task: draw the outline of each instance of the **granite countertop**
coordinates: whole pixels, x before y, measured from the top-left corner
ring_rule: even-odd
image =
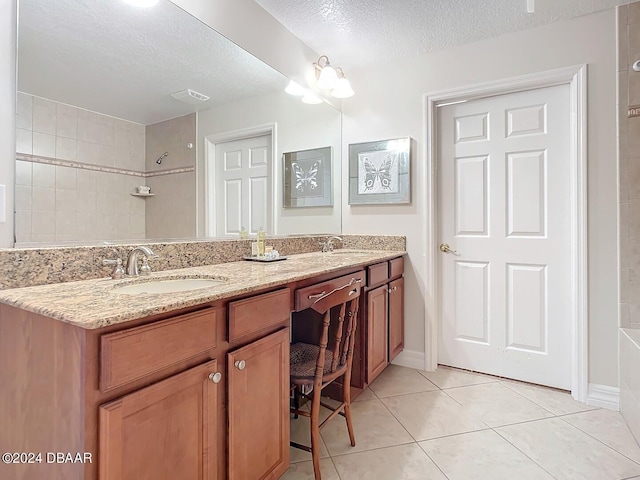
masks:
[[[118,280],[107,278],[10,289],[0,291],[0,302],[87,329],[94,329],[121,323],[140,318],[233,297],[347,268],[379,262],[404,255],[405,251],[370,251],[341,249],[330,253],[310,253],[289,256],[286,260],[268,263],[248,261],[234,262],[158,272],[146,277]],[[116,286],[168,278],[212,278],[225,279],[222,283],[211,288],[175,293],[129,295],[116,292]]]

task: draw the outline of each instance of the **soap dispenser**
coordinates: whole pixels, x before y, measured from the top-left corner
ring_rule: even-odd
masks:
[[[257,249],[258,250],[257,255],[259,257],[264,257],[265,253],[265,243],[266,233],[262,227],[259,228],[257,235],[257,244],[258,242]]]

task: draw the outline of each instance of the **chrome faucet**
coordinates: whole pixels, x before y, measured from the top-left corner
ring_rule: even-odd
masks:
[[[149,258],[157,258],[157,256],[149,247],[143,246],[138,246],[129,252],[127,259],[126,266],[126,274],[130,276],[139,276],[138,263],[138,259],[141,254]],[[150,269],[148,267],[144,270],[145,274],[150,273]]]
[[[334,247],[333,242],[335,240],[342,242],[342,238],[338,236],[329,236],[325,242],[320,242],[320,244],[322,248],[322,252],[329,252],[333,251]]]

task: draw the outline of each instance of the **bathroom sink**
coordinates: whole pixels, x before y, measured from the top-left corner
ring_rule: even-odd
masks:
[[[223,284],[228,280],[224,278],[160,278],[153,280],[138,281],[134,283],[129,283],[115,286],[113,290],[115,293],[128,295],[149,294],[161,294],[185,292],[215,287]]]

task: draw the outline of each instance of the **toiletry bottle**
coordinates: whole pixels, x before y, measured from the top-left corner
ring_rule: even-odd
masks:
[[[239,233],[241,239],[247,239],[248,235],[247,230],[246,231],[245,227],[241,227],[241,229]]]
[[[258,251],[258,256],[260,257],[264,257],[265,251],[265,240],[266,234],[263,228],[261,226],[257,233]]]

